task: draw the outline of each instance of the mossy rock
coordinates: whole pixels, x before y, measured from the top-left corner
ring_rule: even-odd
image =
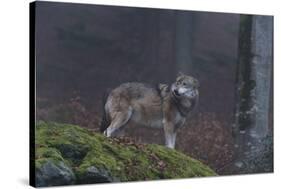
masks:
[[[74,125],[40,121],[36,124],[35,153],[35,161],[36,177],[38,172],[42,175],[42,168],[51,162],[53,167],[64,165],[68,167],[68,171],[72,178],[66,178],[71,182],[68,184],[97,183],[101,182],[136,181],[162,179],[183,178],[209,176],[213,176],[217,174],[207,166],[198,161],[187,156],[175,150],[170,149],[160,145],[152,144],[142,145],[144,144],[135,144],[131,142],[123,142],[117,139],[106,138],[105,136]],[[62,182],[52,180],[60,179],[58,175],[65,173],[61,172],[52,179],[47,182],[43,182],[37,183],[37,186],[65,185],[65,180]]]

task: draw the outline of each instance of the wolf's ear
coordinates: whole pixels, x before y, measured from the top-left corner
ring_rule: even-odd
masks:
[[[170,87],[166,84],[164,84],[160,83],[159,86],[158,86],[161,91],[163,91],[167,92],[169,88]]]
[[[169,86],[166,84],[159,84],[159,87],[158,85],[160,92],[161,96],[163,97],[167,96],[167,95],[169,91]]]
[[[194,83],[197,89],[198,88],[200,87],[200,84],[198,80],[196,79],[194,79]]]
[[[180,77],[185,75],[181,72],[178,72],[177,77]]]

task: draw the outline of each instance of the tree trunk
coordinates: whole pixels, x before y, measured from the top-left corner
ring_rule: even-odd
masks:
[[[235,134],[239,133],[242,129],[243,132],[255,121],[250,113],[254,103],[254,99],[252,91],[255,86],[254,74],[252,71],[251,58],[251,47],[252,23],[253,17],[250,15],[241,15],[240,18],[239,42],[238,61],[237,71],[236,78],[237,90],[236,99],[237,105],[236,103],[236,108]]]
[[[249,133],[253,137],[265,137],[268,131],[270,100],[270,96],[272,77],[272,24],[272,17],[266,16],[258,16],[242,15],[241,18],[239,40],[239,59],[237,71],[237,90],[236,121],[236,132]]]
[[[256,137],[261,138],[265,137],[268,133],[269,118],[270,106],[270,94],[272,78],[271,73],[272,73],[272,69],[273,55],[272,57],[273,49],[273,21],[272,17],[268,16],[254,16],[252,27],[252,49],[251,51],[253,55],[252,58],[252,69],[255,74],[256,85],[255,90],[255,112],[256,110],[255,117],[255,123],[254,127],[251,132],[252,137]]]
[[[239,47],[239,58],[237,70],[237,90],[236,99],[237,101],[235,113],[236,118],[234,130],[235,137],[237,161],[240,161],[238,166],[242,165],[241,160],[247,159],[249,155],[256,154],[255,157],[262,153],[260,148],[262,139],[267,136],[271,117],[269,114],[271,106],[272,74],[272,55],[273,35],[272,37],[273,29],[273,19],[269,16],[261,16],[241,15],[240,20]]]
[[[187,74],[192,73],[192,54],[191,50],[192,46],[192,40],[193,36],[192,33],[193,17],[194,17],[192,12],[182,11],[177,11],[176,14],[176,34],[175,38],[176,58],[177,67],[178,71],[182,72]]]

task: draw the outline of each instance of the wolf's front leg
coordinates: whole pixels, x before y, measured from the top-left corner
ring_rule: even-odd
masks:
[[[167,133],[166,135],[165,133],[166,143],[166,147],[168,147],[174,149],[175,148],[176,138],[176,133]]]
[[[175,148],[176,140],[176,133],[175,130],[172,136],[172,144],[173,148],[172,146],[173,150]]]
[[[175,148],[176,134],[174,130],[174,124],[173,124],[170,122],[168,122],[164,121],[164,126],[165,138],[165,142],[166,146],[173,149]]]

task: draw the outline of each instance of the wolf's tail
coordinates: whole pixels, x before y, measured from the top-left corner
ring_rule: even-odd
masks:
[[[100,132],[102,132],[102,133],[108,128],[110,124],[110,120],[108,115],[105,109],[105,104],[109,95],[109,90],[105,92],[103,96],[102,105],[103,103],[103,115],[100,125]]]

